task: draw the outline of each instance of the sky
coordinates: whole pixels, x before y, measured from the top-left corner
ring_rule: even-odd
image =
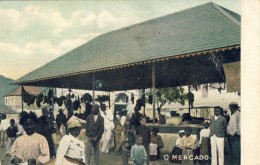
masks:
[[[214,0],[210,1],[206,0],[143,0],[115,0],[99,1],[89,0],[87,1],[0,1],[0,75],[13,79],[17,79],[47,63],[73,49],[85,43],[101,34],[151,19],[169,14],[185,9],[209,2],[213,2],[219,5],[229,9],[241,15],[241,6],[239,0]]]

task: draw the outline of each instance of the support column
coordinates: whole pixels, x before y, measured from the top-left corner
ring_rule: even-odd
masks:
[[[152,89],[153,101],[152,99],[153,103],[153,124],[155,124],[155,116],[156,118],[155,111],[155,79],[156,81],[155,77],[156,79],[155,75],[156,77],[155,72],[155,63],[153,63],[152,66]]]
[[[110,94],[110,90],[109,92],[109,108],[110,110],[111,103]]]
[[[92,91],[93,103],[95,103],[95,74],[93,73],[92,87]]]
[[[54,127],[54,88],[52,88],[52,111],[50,112],[51,114],[50,113],[51,117],[51,125],[53,129]]]
[[[191,105],[190,101],[189,99],[188,104],[189,115],[190,117]],[[190,84],[188,87],[188,93],[190,93]]]
[[[52,108],[54,112],[54,88],[52,88],[52,93],[53,91],[52,98]]]
[[[24,88],[22,84],[21,86],[21,95],[22,107],[21,107],[23,112],[24,109],[24,105],[23,98],[23,90]]]

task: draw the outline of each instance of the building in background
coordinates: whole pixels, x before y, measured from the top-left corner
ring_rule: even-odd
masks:
[[[15,110],[21,109],[22,107],[22,99],[21,94],[22,88],[20,85],[19,87],[4,97],[4,104]],[[29,86],[24,86],[24,90],[28,93],[35,96],[39,95],[42,91],[41,92],[41,88],[37,87]],[[34,104],[29,106],[24,103],[24,108],[29,110],[38,109],[35,103]]]

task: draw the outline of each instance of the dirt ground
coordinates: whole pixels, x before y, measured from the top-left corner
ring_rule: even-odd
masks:
[[[113,154],[113,151],[112,151],[105,155],[100,153],[100,165],[122,165],[122,156]],[[170,153],[169,151],[162,151],[162,155],[160,160],[152,161],[150,161],[150,165],[181,165],[172,163],[167,160],[164,159],[164,155],[165,156],[167,157]],[[5,151],[5,147],[0,147],[0,160],[3,160],[1,164],[0,165],[11,165],[10,161],[11,157],[10,156],[6,156]],[[230,153],[225,153],[225,165],[229,165],[231,161],[230,157]],[[58,148],[60,138],[57,138],[57,136],[54,137],[54,141],[56,149]],[[79,138],[84,141],[87,140],[84,138],[86,138],[84,130],[82,130]],[[93,164],[93,156],[91,159],[91,164]],[[170,143],[165,143],[165,145],[170,145]],[[129,162],[129,165],[131,165],[134,163]]]
[[[111,153],[106,155],[100,154],[100,165],[122,165],[121,155],[115,155]],[[5,152],[4,154],[5,149],[4,147],[0,147],[0,159],[3,160],[1,165],[11,165],[10,160],[11,157],[6,156]],[[160,160],[152,161],[150,161],[150,165],[181,165],[179,164],[175,164],[171,163],[168,161],[161,158]],[[229,154],[225,154],[225,165],[229,165],[230,163],[230,159]],[[93,158],[91,158],[91,164],[93,164]],[[130,163],[129,161],[129,165],[132,165],[131,161]]]
[[[121,155],[115,155],[111,153],[112,154],[108,154],[106,155],[100,154],[100,165],[122,165]],[[11,157],[10,156],[6,156],[5,152],[5,148],[4,147],[0,147],[0,159],[4,161],[1,165],[3,165],[4,162],[4,165],[11,165],[10,161]],[[150,165],[169,165],[169,164],[173,165],[173,164],[165,160],[160,160],[152,162],[151,161]],[[91,163],[93,163],[93,158],[91,158]],[[133,164],[130,162],[129,162],[129,165]]]

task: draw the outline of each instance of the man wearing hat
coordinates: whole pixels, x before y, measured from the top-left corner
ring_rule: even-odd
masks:
[[[87,117],[86,122],[86,134],[87,138],[86,147],[86,165],[90,165],[90,161],[91,153],[92,149],[94,149],[94,165],[98,165],[99,163],[99,148],[100,138],[101,138],[104,131],[104,118],[100,115],[99,111],[100,107],[98,104],[94,103],[92,106],[92,114]]]
[[[232,163],[234,165],[240,165],[240,149],[241,151],[240,144],[240,112],[238,106],[239,105],[235,102],[231,102],[229,106],[231,113],[230,121],[229,121],[227,129],[227,132],[230,136],[231,149]]]

